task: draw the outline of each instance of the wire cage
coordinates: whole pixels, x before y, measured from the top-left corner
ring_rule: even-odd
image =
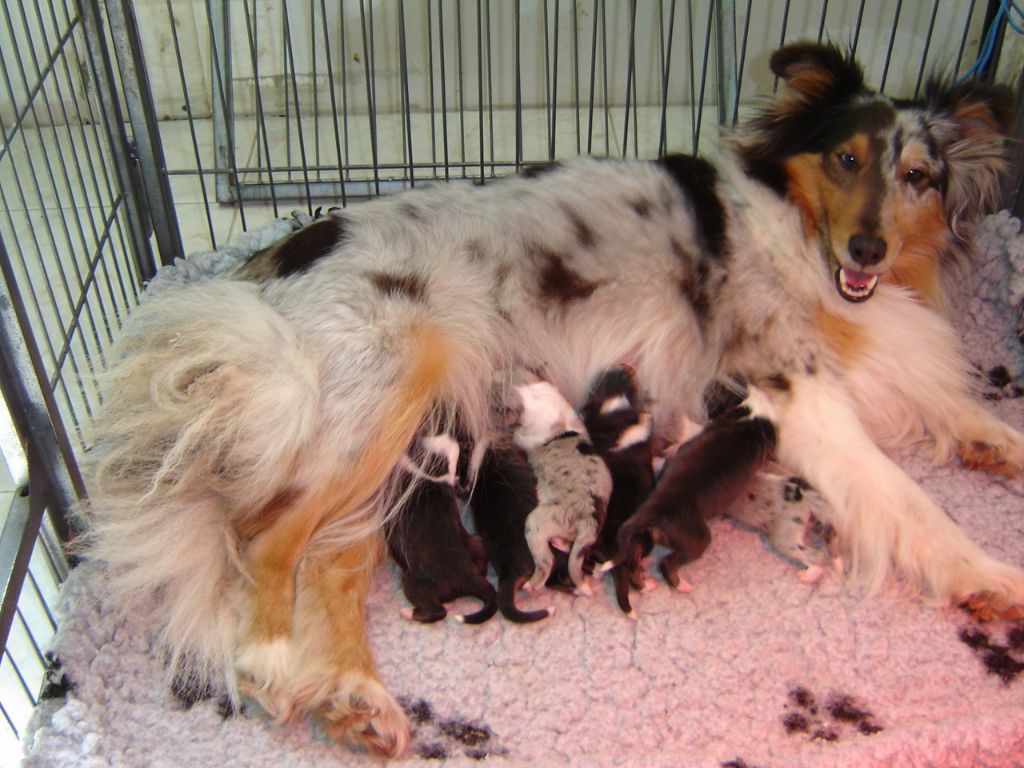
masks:
[[[651,157],[670,151],[713,151],[718,136],[778,85],[765,64],[776,45],[799,39],[830,40],[853,49],[875,88],[899,97],[917,96],[929,74],[983,77],[1019,85],[1024,54],[1012,5],[1000,0],[880,0],[840,3],[827,0],[416,0],[203,0],[57,0],[44,4],[5,0],[0,25],[0,132],[0,268],[0,383],[17,439],[3,451],[11,470],[9,501],[1,505],[0,570],[5,580],[0,629],[5,648],[0,671],[0,754],[14,754],[38,697],[47,662],[44,650],[56,627],[52,605],[67,568],[60,545],[69,535],[68,512],[85,489],[76,462],[87,448],[87,427],[102,402],[95,380],[121,327],[156,268],[193,251],[218,248],[294,208],[348,203],[418,185],[466,178],[481,184],[534,163],[580,154]],[[1022,167],[1018,156],[1006,202],[1014,201]]]

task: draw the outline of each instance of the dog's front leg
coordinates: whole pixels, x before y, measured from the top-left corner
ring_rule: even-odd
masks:
[[[1024,435],[1000,420],[986,410],[982,404],[965,396],[963,406],[957,410],[955,424],[959,453],[964,465],[969,468],[989,471],[1014,480],[1021,478],[1024,471]]]
[[[831,507],[821,512],[830,516],[849,569],[847,576],[856,586],[869,591],[879,590],[890,570],[895,570],[909,586],[934,601],[944,602],[979,599],[998,613],[1024,604],[1024,572],[985,553],[926,495],[922,489],[876,446],[858,419],[853,404],[842,385],[824,375],[793,376],[788,387],[769,391],[778,428],[778,459],[801,474],[822,493]]]

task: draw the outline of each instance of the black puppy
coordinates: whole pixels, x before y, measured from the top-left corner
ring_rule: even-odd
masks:
[[[468,533],[462,523],[455,488],[455,471],[459,450],[455,441],[443,434],[416,441],[423,453],[421,466],[407,456],[403,464],[412,486],[398,513],[384,530],[390,555],[402,570],[401,580],[404,593],[413,606],[410,617],[424,623],[439,621],[447,615],[443,603],[465,596],[481,599],[483,606],[478,612],[458,617],[467,624],[483,623],[497,612],[497,594],[486,577],[487,559],[480,537]]]
[[[605,521],[598,540],[593,547],[588,562],[591,568],[612,560],[618,555],[618,533],[623,523],[634,514],[651,492],[655,481],[651,416],[645,407],[632,368],[620,364],[607,369],[596,376],[580,412],[595,449],[605,461],[612,477],[613,485]],[[630,586],[642,590],[645,586],[645,574],[638,560],[634,563],[624,563],[611,569],[618,603],[624,612],[630,611],[628,593]],[[653,545],[650,535],[638,532],[636,542],[642,549],[641,558],[649,552]]]
[[[689,585],[680,580],[677,569],[701,555],[710,543],[711,535],[706,519],[725,512],[746,488],[771,456],[776,444],[775,428],[767,419],[751,416],[748,408],[742,406],[728,411],[711,422],[698,434],[686,442],[667,460],[662,474],[654,490],[633,516],[622,525],[618,534],[619,554],[615,562],[625,564],[630,571],[640,568],[648,536],[672,550],[658,563],[660,570],[668,584],[682,591],[689,591]],[[626,594],[624,610],[633,616]]]
[[[483,541],[484,548],[497,573],[498,583],[498,607],[504,617],[518,623],[534,622],[548,617],[554,608],[522,612],[515,604],[515,595],[534,571],[535,563],[525,537],[525,525],[527,517],[537,505],[536,480],[525,453],[511,443],[503,441],[501,445],[491,445],[483,455],[469,499],[469,503],[475,527]]]

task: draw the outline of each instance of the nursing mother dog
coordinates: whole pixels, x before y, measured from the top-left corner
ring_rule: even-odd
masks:
[[[796,43],[774,52],[770,67],[789,86],[726,142],[720,164],[680,155],[653,162],[581,159],[483,186],[454,184],[413,191],[338,211],[251,258],[233,274],[144,301],[125,334],[93,450],[90,553],[116,572],[110,602],[160,589],[157,629],[178,686],[212,686],[251,697],[279,721],[311,715],[333,739],[387,755],[401,755],[409,742],[408,719],[379,680],[364,632],[363,602],[381,551],[381,531],[406,486],[401,460],[414,438],[458,430],[474,439],[489,432],[491,382],[499,371],[525,367],[539,372],[577,404],[595,374],[618,362],[630,365],[652,397],[654,422],[670,442],[681,418],[701,419],[703,391],[716,379],[735,374],[751,382],[778,436],[778,458],[817,487],[831,505],[851,588],[871,592],[892,577],[936,604],[967,600],[983,613],[1010,613],[1024,604],[1024,570],[986,555],[881,449],[929,436],[940,458],[959,453],[967,465],[1016,476],[1024,465],[1023,436],[988,414],[972,391],[967,362],[944,312],[947,277],[970,261],[974,223],[996,199],[1010,92],[981,83],[931,84],[921,102],[900,102],[866,89],[858,63],[835,47]]]

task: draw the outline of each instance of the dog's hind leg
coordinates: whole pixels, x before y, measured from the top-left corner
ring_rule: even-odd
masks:
[[[381,528],[382,520],[365,510],[375,508],[370,502],[386,482],[434,404],[446,373],[447,345],[435,328],[424,324],[411,341],[412,355],[394,390],[372,439],[362,448],[358,456],[312,486],[283,497],[277,506],[261,517],[267,525],[255,535],[243,555],[249,576],[248,599],[244,609],[237,659],[237,670],[247,678],[252,689],[261,694],[261,701],[275,717],[285,717],[291,706],[287,696],[290,647],[289,633],[293,617],[295,572],[299,561],[315,532],[334,521],[342,523],[348,544],[359,540],[353,531],[363,530],[362,539]],[[319,447],[315,440],[306,457],[308,465],[316,464]]]
[[[576,535],[568,559],[568,571],[570,579],[583,594],[587,594],[589,588],[585,583],[585,576],[583,570],[584,560],[591,546],[597,541],[599,534],[598,519],[604,515],[595,513],[582,519],[577,527]],[[599,505],[604,503],[596,498],[595,502]]]
[[[527,517],[525,525],[525,537],[535,564],[534,573],[524,586],[526,591],[535,591],[541,589],[546,583],[554,565],[554,557],[551,552],[549,542],[554,532],[547,524],[551,517],[559,513],[558,509],[550,506],[538,505]]]
[[[821,510],[837,531],[839,543],[849,565],[848,578],[857,586],[872,592],[881,588],[889,571],[895,568],[910,589],[940,603],[975,600],[995,611],[1007,611],[1024,604],[1024,571],[988,555],[931,500],[920,487],[877,447],[862,425],[843,386],[822,376],[793,376],[787,389],[771,393],[777,411],[779,460],[799,472],[824,495],[830,506]]]
[[[310,714],[319,721],[327,735],[338,743],[365,747],[373,753],[394,758],[405,752],[409,742],[410,728],[406,715],[381,682],[366,639],[363,609],[373,571],[382,551],[378,539],[372,537],[340,551],[319,549],[315,544],[299,568],[297,583],[294,653],[290,671],[293,696],[298,712]]]

